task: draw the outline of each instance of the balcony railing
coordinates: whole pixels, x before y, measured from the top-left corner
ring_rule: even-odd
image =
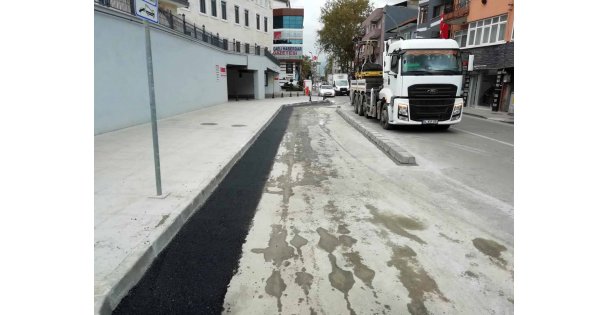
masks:
[[[444,17],[444,20],[447,22],[451,21],[456,22],[453,20],[460,20],[460,22],[466,22],[466,16],[468,15],[469,11],[470,0],[453,0],[455,1],[451,4],[446,5]]]
[[[224,50],[241,54],[252,54],[260,56],[265,56],[278,66],[280,64],[276,57],[271,54],[268,47],[261,46],[256,43],[252,46],[248,43],[242,43],[233,38],[229,38],[221,37],[219,33],[210,32],[204,25],[196,25],[187,21],[184,15],[175,15],[171,12],[158,8],[158,25],[172,30],[190,37],[197,41],[206,43]],[[133,0],[94,0],[95,4],[110,8],[115,9],[124,13],[134,15],[134,9]],[[262,49],[264,52],[262,55]]]

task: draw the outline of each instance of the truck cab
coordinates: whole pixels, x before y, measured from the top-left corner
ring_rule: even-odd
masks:
[[[392,125],[436,125],[446,128],[461,121],[463,107],[462,72],[462,66],[460,48],[456,41],[444,39],[415,39],[411,40],[399,40],[392,42],[387,42],[383,58],[383,83],[378,98],[384,102],[382,124],[386,128]]]

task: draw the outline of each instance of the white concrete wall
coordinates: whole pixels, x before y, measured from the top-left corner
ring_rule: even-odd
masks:
[[[144,31],[143,26],[136,18],[120,13],[106,14],[111,10],[95,7],[94,30],[95,122],[94,133],[98,134],[139,124],[149,122],[150,118]],[[228,91],[227,76],[216,76],[216,66],[225,67],[229,64],[234,65],[242,65],[262,73],[269,68],[278,72],[278,67],[267,58],[263,56],[241,55],[229,53],[166,30],[151,28],[151,36],[156,96],[157,116],[163,118],[213,105],[227,102]],[[264,85],[262,80],[255,94],[256,99],[264,99]]]
[[[188,22],[193,23],[200,29],[205,24],[205,30],[214,34],[219,33],[221,37],[233,39],[242,43],[250,43],[252,48],[255,44],[267,47],[272,51],[273,31],[273,14],[270,1],[266,0],[226,0],[227,4],[227,19],[223,21],[221,14],[221,0],[217,0],[217,17],[213,17],[211,13],[211,0],[206,0],[206,13],[200,13],[200,0],[189,0],[190,5],[189,8],[177,8],[178,14],[184,14]],[[239,23],[235,23],[235,5],[239,7]],[[249,10],[249,27],[245,26],[245,10]],[[260,14],[260,30],[257,30],[256,21],[256,14]],[[264,17],[268,18],[268,30],[264,33]]]

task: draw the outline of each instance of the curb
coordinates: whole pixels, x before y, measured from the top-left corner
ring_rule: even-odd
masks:
[[[498,122],[510,124],[514,124],[514,121],[509,121],[498,119],[493,118],[489,118],[485,116],[479,115],[480,114],[467,113],[465,110],[462,114],[472,116],[488,120],[496,121]]]
[[[389,140],[384,136],[376,131],[370,130],[356,121],[342,110],[337,108],[337,113],[356,129],[360,132],[380,149],[397,164],[402,165],[416,165],[415,157],[405,149]]]
[[[311,105],[330,104],[328,100],[320,101],[304,102],[288,104],[284,104],[278,107],[276,111],[260,129],[256,133],[236,154],[220,171],[209,183],[174,219],[147,248],[142,256],[138,258],[126,274],[103,296],[101,301],[95,304],[95,314],[106,315],[110,315],[120,302],[128,293],[141,279],[156,258],[164,249],[196,210],[200,208],[207,200],[232,168],[258,138],[262,132],[266,129],[284,107],[297,107]]]

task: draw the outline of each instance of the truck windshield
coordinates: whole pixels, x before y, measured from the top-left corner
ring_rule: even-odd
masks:
[[[462,67],[460,51],[456,49],[448,49],[426,50],[423,49],[419,50],[408,50],[403,53],[402,60],[401,75],[460,75],[462,72]]]
[[[337,86],[346,86],[348,85],[348,81],[346,80],[336,80],[336,82],[335,82]]]
[[[330,85],[323,85],[322,84],[321,89],[332,89],[332,86]]]

